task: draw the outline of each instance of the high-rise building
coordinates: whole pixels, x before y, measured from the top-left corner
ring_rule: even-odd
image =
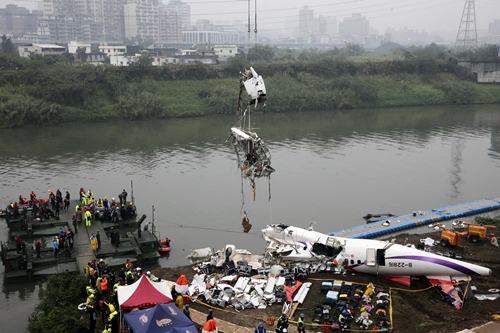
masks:
[[[158,3],[157,0],[127,0],[127,2],[124,6],[124,14],[125,38],[132,38],[151,39],[158,40],[160,37],[160,27]]]
[[[308,6],[304,6],[303,9],[299,9],[299,38],[306,40],[310,40],[312,33],[313,35],[314,23],[314,11],[313,9],[309,9]]]
[[[109,41],[121,41],[124,37],[124,21],[123,6],[126,0],[43,0],[43,11],[39,17],[38,24],[38,31],[39,39],[58,41],[65,41],[76,40],[88,42]]]
[[[183,31],[192,30],[191,23],[190,6],[180,0],[170,0],[168,4],[160,5],[160,24],[161,28],[160,30],[161,40],[171,42],[182,42],[183,38]]]
[[[4,8],[0,8],[0,33],[8,35],[17,35],[23,34],[29,32],[36,32],[37,30],[36,20],[37,16],[37,10],[31,11],[23,7],[19,7],[13,4],[9,4]]]
[[[365,39],[369,34],[369,22],[365,17],[358,13],[354,13],[351,17],[346,17],[343,21],[339,23],[339,32],[344,39],[352,43],[364,44]]]
[[[493,35],[500,35],[500,20],[496,19],[493,22],[489,23],[488,32],[488,34]]]

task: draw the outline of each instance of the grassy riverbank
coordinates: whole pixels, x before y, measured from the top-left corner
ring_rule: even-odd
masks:
[[[101,122],[119,119],[129,119],[187,117],[220,114],[231,114],[235,113],[238,90],[238,71],[249,65],[237,62],[226,65],[209,66],[201,64],[159,67],[139,65],[123,67],[83,65],[73,66],[50,64],[37,60],[23,61],[13,70],[0,71],[0,128],[15,127],[27,124],[40,124],[45,125],[74,122]],[[268,95],[266,112],[290,112],[314,110],[341,110],[359,108],[429,105],[488,104],[500,102],[500,85],[482,85],[475,83],[473,77],[461,67],[450,61],[427,59],[396,60],[392,59],[357,62],[329,56],[324,56],[314,60],[302,61],[297,60],[272,63],[250,63],[264,78]]]

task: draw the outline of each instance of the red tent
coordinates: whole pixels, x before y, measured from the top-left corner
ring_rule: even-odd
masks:
[[[166,281],[160,282],[152,282],[144,274],[141,278],[131,285],[123,286],[118,286],[118,302],[121,310],[130,310],[136,308],[145,308],[152,307],[157,304],[172,303],[172,296],[168,285]]]

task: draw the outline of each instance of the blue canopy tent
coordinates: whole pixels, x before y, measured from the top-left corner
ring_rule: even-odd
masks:
[[[124,314],[124,318],[131,328],[134,333],[199,333],[192,321],[176,306],[172,303],[167,304],[158,304],[154,307],[142,310],[129,312]]]

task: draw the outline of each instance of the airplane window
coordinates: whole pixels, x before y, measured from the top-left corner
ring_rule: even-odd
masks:
[[[360,265],[361,264],[361,260],[357,260],[357,264]]]
[[[354,264],[354,260],[351,259],[350,262],[352,266]]]

